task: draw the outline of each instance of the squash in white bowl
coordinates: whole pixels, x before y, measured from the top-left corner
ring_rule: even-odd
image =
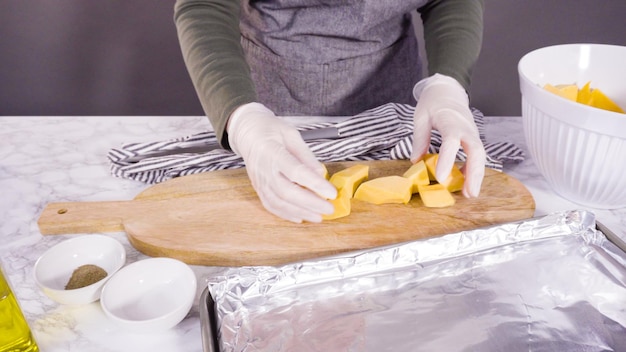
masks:
[[[522,99],[522,116],[525,136],[529,151],[539,170],[556,193],[575,203],[592,208],[607,209],[626,207],[626,115],[593,107],[575,102],[552,93],[542,88],[547,84],[575,84],[582,86],[588,82],[600,89],[621,107],[626,107],[626,46],[595,44],[563,44],[536,49],[523,56],[518,63],[518,69]]]

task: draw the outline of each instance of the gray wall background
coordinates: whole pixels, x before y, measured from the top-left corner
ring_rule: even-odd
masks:
[[[5,0],[0,3],[0,115],[199,115],[203,113],[181,57],[173,21],[173,0],[116,0],[102,1],[68,0]],[[486,0],[485,31],[482,53],[475,71],[471,93],[472,104],[488,115],[520,115],[520,101],[516,64],[524,53],[543,46],[562,43],[587,42],[626,45],[626,0],[603,0],[589,1],[567,0]]]

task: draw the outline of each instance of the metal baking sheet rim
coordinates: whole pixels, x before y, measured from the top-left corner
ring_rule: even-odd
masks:
[[[207,285],[202,292],[199,301],[199,306],[201,325],[201,332],[203,352],[220,352],[217,327],[217,319],[214,307],[215,303],[209,291]],[[606,238],[624,252],[626,253],[626,242],[622,239],[606,226],[596,219],[596,229],[606,236]],[[329,259],[336,257],[350,255],[355,255],[365,251],[354,251],[345,253],[338,256],[330,256]],[[509,223],[516,224],[543,218],[544,217],[536,217]],[[379,249],[394,247],[402,244],[393,244],[388,246],[380,247]],[[495,228],[506,224],[492,225],[484,228]]]

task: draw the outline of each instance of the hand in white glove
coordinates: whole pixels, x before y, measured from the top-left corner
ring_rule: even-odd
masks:
[[[462,169],[465,177],[465,182],[462,191],[465,197],[478,197],[484,175],[486,154],[471,112],[469,108],[469,99],[463,87],[453,78],[438,73],[417,83],[412,92],[417,101],[414,116],[414,138],[411,159],[414,163],[419,160],[427,153],[430,142],[431,131],[433,128],[439,131],[442,137],[442,144],[440,149],[436,171],[436,180],[445,180],[449,175],[455,160],[457,151],[462,146],[467,156],[466,162]]]
[[[321,214],[331,214],[334,210],[333,205],[326,199],[334,199],[337,194],[336,188],[324,178],[324,168],[307,146],[296,128],[277,118],[271,110],[258,103],[250,103],[241,106],[233,112],[227,126],[228,137],[231,148],[244,159],[249,178],[264,207],[270,212],[280,217],[293,222],[322,222]]]

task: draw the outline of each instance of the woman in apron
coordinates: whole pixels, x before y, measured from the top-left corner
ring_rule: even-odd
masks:
[[[279,217],[296,222],[320,222],[322,214],[331,214],[334,207],[326,200],[336,198],[336,190],[323,176],[323,167],[308,148],[296,129],[278,119],[275,115],[349,116],[390,102],[415,104],[412,162],[417,162],[428,150],[431,129],[438,129],[443,138],[436,175],[439,180],[447,178],[461,145],[468,156],[464,169],[466,180],[462,193],[467,197],[478,196],[484,173],[485,152],[469,107],[468,91],[472,68],[479,54],[482,38],[483,0],[177,0],[174,16],[184,59],[202,105],[224,148],[230,148],[243,158],[250,179],[265,208]],[[411,12],[418,10],[424,25],[424,37],[430,77],[422,78],[417,41],[411,19]]]

